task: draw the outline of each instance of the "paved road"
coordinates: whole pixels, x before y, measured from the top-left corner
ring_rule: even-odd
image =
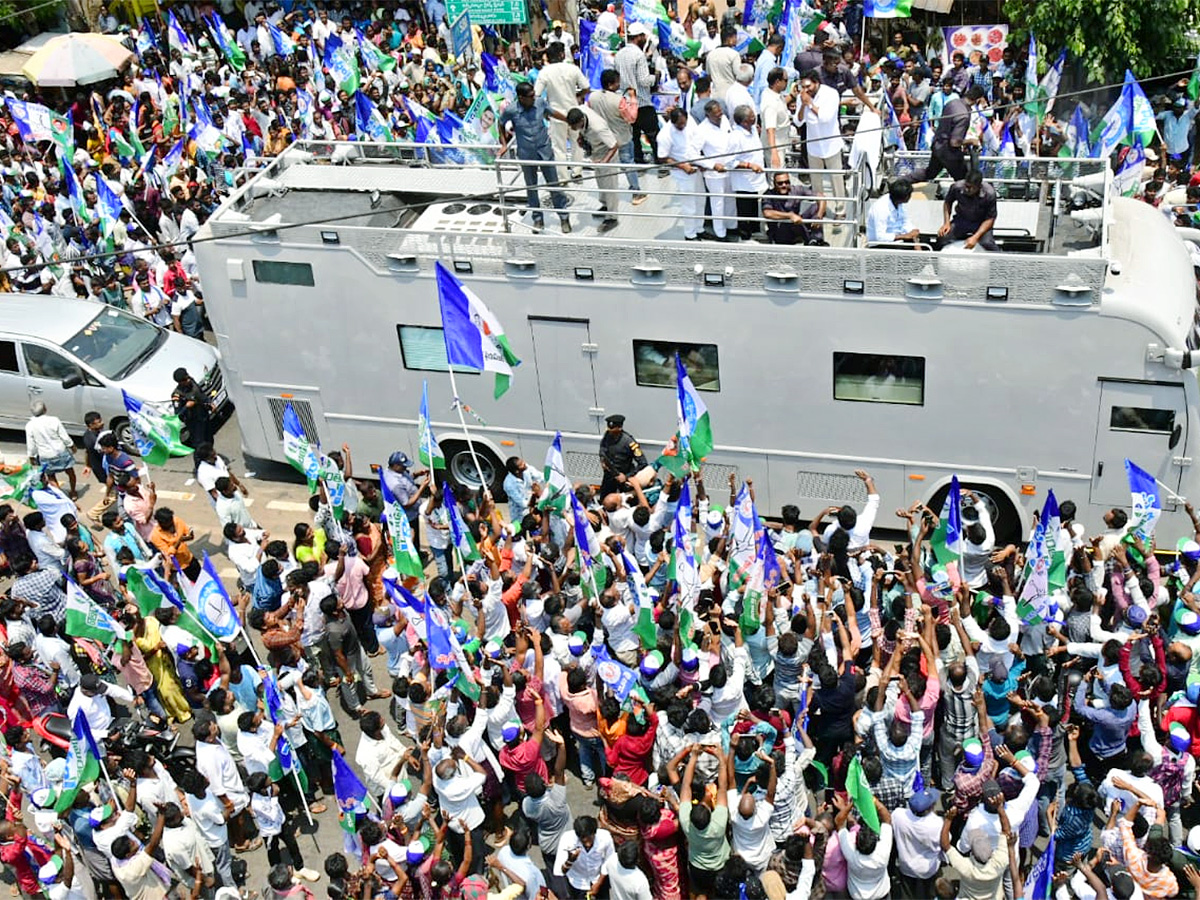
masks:
[[[250,492],[246,502],[257,523],[279,538],[291,543],[294,523],[311,521],[305,479],[287,465],[263,460],[247,460],[242,454],[236,413],[220,430],[215,441],[218,451],[229,459],[231,469],[245,480]],[[191,546],[197,556],[206,550],[230,589],[237,574],[225,554],[219,524],[205,494],[192,477],[191,457],[171,458],[164,467],[151,469],[151,477],[157,488],[159,507],[168,506],[192,528],[196,537]],[[334,798],[326,798],[327,812],[315,816],[316,831],[297,838],[306,866],[323,873],[320,882],[313,886],[318,897],[325,897],[323,861],[328,854],[342,851],[343,834],[338,824]],[[79,506],[84,513],[98,500],[101,488],[91,476],[81,476],[85,453],[79,448]],[[594,795],[585,791],[577,778],[569,776],[568,791],[572,809],[576,814],[595,814]],[[330,698],[351,761],[357,744],[358,726],[343,713],[334,693]],[[257,890],[263,885],[269,868],[264,848],[247,855],[251,888]],[[0,451],[10,460],[25,456],[24,433],[0,429]],[[390,686],[383,656],[371,660],[378,685]],[[388,714],[388,700],[367,704],[384,715],[395,731],[397,727]],[[184,742],[191,744],[190,728],[180,729]]]

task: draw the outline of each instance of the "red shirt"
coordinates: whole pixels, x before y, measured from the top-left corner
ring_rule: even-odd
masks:
[[[657,727],[657,716],[650,716],[646,733],[636,737],[627,732],[616,740],[606,752],[607,761],[613,768],[614,774],[624,774],[634,783],[640,786],[645,785],[649,776],[650,756],[654,744]]]
[[[548,769],[541,755],[540,743],[528,738],[514,747],[505,746],[501,749],[499,760],[502,767],[513,776],[515,786],[518,793],[525,793],[525,777],[534,771],[545,780],[549,780]]]

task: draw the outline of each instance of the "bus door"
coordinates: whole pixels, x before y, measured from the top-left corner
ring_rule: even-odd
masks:
[[[1184,387],[1178,383],[1110,380],[1102,379],[1092,475],[1091,503],[1105,506],[1127,508],[1130,502],[1130,491],[1123,461],[1127,458],[1148,472],[1173,491],[1180,489],[1188,437],[1187,407]],[[1161,496],[1163,508],[1175,508],[1165,493]]]
[[[590,343],[590,325],[587,319],[529,317],[541,405],[543,425],[549,431],[584,433],[599,433],[602,413],[597,407],[593,362],[594,345]]]

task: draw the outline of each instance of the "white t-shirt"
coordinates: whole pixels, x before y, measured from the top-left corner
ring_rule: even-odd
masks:
[[[636,650],[639,645],[639,640],[633,630],[635,622],[634,618],[625,604],[619,601],[612,608],[604,610],[601,617],[602,624],[608,636],[608,643],[615,652],[624,652]]]
[[[226,462],[219,454],[214,463],[206,462],[201,462],[196,471],[196,480],[207,493],[215,489],[215,484],[218,478],[229,476],[229,470]]]
[[[638,868],[628,869],[621,865],[615,854],[604,862],[602,871],[607,875],[612,900],[653,900],[648,879],[644,873]]]
[[[879,839],[875,850],[869,855],[860,854],[856,847],[855,837],[844,827],[837,832],[838,844],[847,863],[847,885],[849,896],[862,900],[876,900],[888,896],[891,886],[887,868],[892,848],[892,826],[886,822],[880,825]]]
[[[732,850],[738,854],[753,868],[760,873],[765,870],[775,847],[775,842],[769,827],[770,820],[775,805],[764,800],[756,800],[754,814],[748,819],[742,817],[738,809],[740,798],[740,791],[731,788],[728,792],[728,803],[732,828]]]

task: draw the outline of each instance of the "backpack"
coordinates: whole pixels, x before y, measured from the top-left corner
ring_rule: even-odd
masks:
[[[638,113],[639,108],[637,98],[629,92],[625,92],[621,97],[618,104],[618,111],[621,116],[627,123],[632,124],[637,121]]]

